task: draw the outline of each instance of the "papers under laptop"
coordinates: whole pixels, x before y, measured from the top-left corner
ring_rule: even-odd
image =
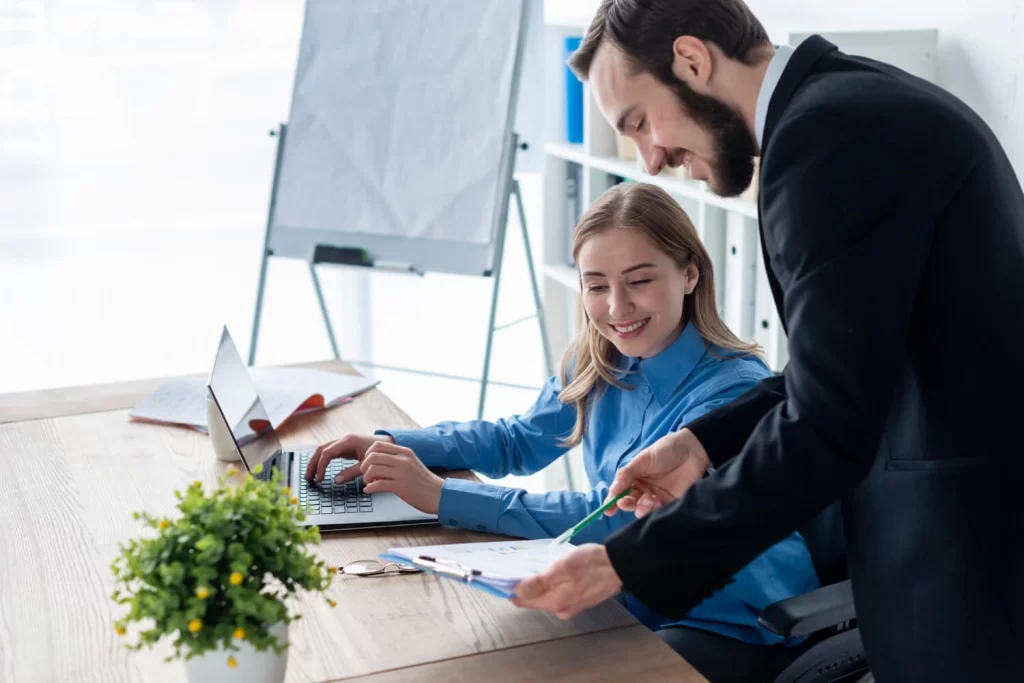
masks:
[[[224,328],[207,385],[208,390],[217,408],[218,425],[230,433],[244,467],[258,478],[268,479],[276,468],[282,475],[282,484],[291,487],[306,515],[305,524],[325,530],[437,523],[437,516],[418,511],[392,493],[367,494],[363,489],[362,478],[343,484],[333,484],[334,475],[347,466],[355,464],[355,460],[337,459],[330,462],[324,482],[318,485],[312,484],[303,477],[315,445],[283,448],[267,410],[228,331]],[[263,466],[259,473],[254,472],[257,465]]]
[[[551,539],[529,540],[513,540],[509,541],[391,548],[380,557],[388,561],[410,564],[434,574],[462,582],[499,597],[510,598],[514,596],[515,586],[526,578],[545,571],[556,561],[574,549],[574,545],[567,543],[551,546]]]

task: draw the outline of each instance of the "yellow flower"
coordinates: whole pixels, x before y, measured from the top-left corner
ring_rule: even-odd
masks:
[[[201,488],[202,484],[200,480],[195,480],[192,482],[192,486],[197,488]]]
[[[126,628],[122,626],[119,625],[115,627],[116,634],[120,636],[124,636],[126,633]]]
[[[158,523],[158,528],[161,532],[162,531],[166,530],[169,526],[169,522],[165,519],[161,519]]]
[[[283,488],[283,492],[286,497],[291,495],[291,491],[290,487],[286,486],[284,487]]]
[[[208,587],[204,586],[200,586],[196,588],[195,594],[197,598],[204,600],[209,597],[210,591]]]
[[[233,465],[228,465],[225,471],[225,475],[228,477],[235,477],[238,473],[238,468]]]
[[[293,505],[297,505],[298,503],[298,498],[294,496],[292,496],[290,500],[291,504]]]
[[[246,635],[246,631],[242,628],[236,628],[233,634],[233,638],[240,640],[244,639]]]
[[[244,577],[238,572],[233,572],[229,578],[229,582],[233,585],[240,585],[243,581]]]
[[[237,667],[237,663],[236,659],[232,656],[229,656],[227,660],[227,665],[231,668],[235,668]]]
[[[336,601],[332,599],[328,599],[328,603],[332,608],[337,606],[337,602]]]
[[[191,633],[196,633],[201,630],[202,626],[202,621],[198,619],[194,619],[188,622],[188,628]]]
[[[333,567],[333,566],[329,568],[329,573],[333,575],[335,575],[339,572],[338,571],[337,567]]]

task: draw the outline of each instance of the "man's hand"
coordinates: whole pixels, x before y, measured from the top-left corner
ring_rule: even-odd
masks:
[[[310,460],[305,473],[305,479],[319,483],[323,481],[330,461],[337,458],[355,459],[361,463],[370,447],[377,442],[381,442],[393,444],[394,440],[390,436],[382,435],[369,436],[352,434],[348,434],[339,439],[323,444],[316,448]],[[360,472],[358,465],[354,465],[335,476],[337,482],[348,481],[358,476]]]
[[[571,619],[583,611],[619,593],[623,584],[611,564],[605,546],[591,543],[580,546],[556,562],[545,572],[523,580],[516,588],[516,595],[511,602],[517,606],[551,611],[562,620]]]
[[[625,466],[618,471],[609,489],[606,500],[610,499],[628,488],[632,491],[617,502],[617,508],[628,511],[634,511],[638,518],[642,518],[654,510],[680,497],[694,483],[702,478],[710,465],[710,461],[702,445],[691,430],[685,429],[666,435],[638,454]],[[605,514],[612,515],[617,511],[613,506]]]
[[[443,486],[443,479],[432,473],[419,459],[412,450],[392,443],[376,442],[368,448],[359,467],[363,475],[366,493],[391,492],[399,496],[402,500],[423,512],[437,514]],[[339,473],[338,479],[347,474],[347,470]],[[354,478],[358,473],[348,478]]]

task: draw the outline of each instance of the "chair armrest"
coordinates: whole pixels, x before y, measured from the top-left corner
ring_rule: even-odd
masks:
[[[765,608],[758,617],[758,624],[779,636],[805,636],[856,618],[853,596],[850,582],[848,580],[777,602]]]

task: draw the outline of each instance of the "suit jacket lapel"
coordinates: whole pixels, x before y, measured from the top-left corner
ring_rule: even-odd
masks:
[[[779,120],[796,91],[821,57],[828,52],[838,49],[834,45],[817,35],[812,35],[803,41],[794,51],[770,99],[766,119],[762,145],[762,157],[766,155],[771,135]],[[765,261],[767,276],[777,310],[784,332],[788,333],[788,328],[784,313],[784,292],[772,265],[772,257],[777,254],[777,248],[773,241],[763,228],[762,215],[762,200],[759,192],[758,203],[758,223],[762,255]],[[759,167],[759,176],[764,166],[763,160]],[[759,186],[763,187],[763,183],[759,181]]]
[[[762,148],[762,156],[766,153],[772,133],[784,111],[795,93],[820,58],[827,53],[837,50],[836,46],[818,35],[812,35],[798,45],[790,58],[770,99],[766,117]]]

